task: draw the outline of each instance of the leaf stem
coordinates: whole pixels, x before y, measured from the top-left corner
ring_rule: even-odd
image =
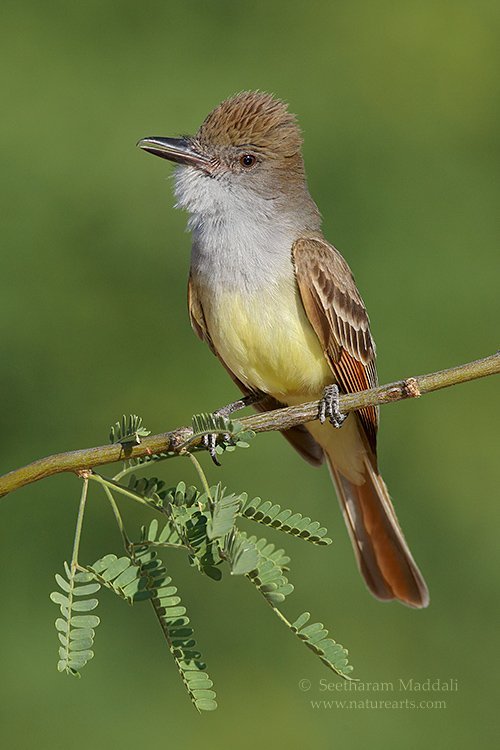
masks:
[[[129,552],[130,548],[131,542],[127,534],[122,517],[117,504],[110,490],[107,485],[101,485],[109,501],[122,537],[126,553]]]
[[[83,479],[83,484],[76,525],[75,532],[74,542],[71,561],[71,570],[74,575],[78,564],[78,558],[83,522],[88,490],[88,475]]]
[[[114,480],[105,478],[98,474],[94,473],[89,475],[89,479],[96,481],[104,487],[107,487],[116,491],[153,510],[157,510],[161,512],[159,508],[158,508],[152,503],[147,502],[142,496],[124,487]]]
[[[202,483],[204,489],[208,499],[211,504],[214,502],[211,494],[209,485],[205,474],[199,462],[194,455],[190,452],[184,449],[180,455],[186,455],[190,459],[194,466]]]

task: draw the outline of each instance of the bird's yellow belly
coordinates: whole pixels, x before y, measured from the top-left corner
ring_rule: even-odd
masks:
[[[201,300],[208,329],[216,350],[227,366],[243,384],[270,394],[286,404],[299,403],[307,398],[319,398],[327,384],[333,382],[333,376],[318,339],[307,318],[294,281],[272,286],[267,289],[244,294],[227,291],[214,295],[207,289],[201,290]]]

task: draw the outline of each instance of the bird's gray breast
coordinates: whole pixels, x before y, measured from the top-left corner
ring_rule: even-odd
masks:
[[[243,290],[250,292],[277,283],[287,276],[291,277],[294,272],[292,261],[292,246],[296,238],[287,226],[281,227],[277,221],[262,222],[251,217],[235,216],[222,217],[216,221],[205,221],[192,227],[193,231],[192,255],[191,259],[193,275],[205,285],[211,287],[215,290],[219,288]]]

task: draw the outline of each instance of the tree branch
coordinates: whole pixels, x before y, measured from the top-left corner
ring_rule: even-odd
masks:
[[[124,448],[120,443],[56,454],[35,461],[22,468],[14,470],[0,477],[0,497],[21,487],[58,473],[67,472],[79,473],[97,466],[168,451],[176,451],[180,445],[192,435],[191,427],[182,427],[175,430],[143,438],[140,445]],[[450,386],[491,375],[500,373],[500,351],[486,358],[438,372],[409,378],[361,392],[342,395],[340,399],[340,410],[345,413],[357,410],[363,407],[380,405],[415,397]],[[319,402],[314,402],[283,408],[246,417],[239,420],[245,428],[258,432],[283,430],[317,419]],[[192,446],[200,442],[199,438]]]

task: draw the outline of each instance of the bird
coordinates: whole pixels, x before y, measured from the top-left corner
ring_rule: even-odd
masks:
[[[187,211],[192,244],[188,291],[189,316],[194,331],[210,348],[246,397],[238,405],[253,403],[256,409],[263,411],[320,399],[319,420],[283,431],[285,437],[305,460],[317,467],[326,460],[353,546],[359,569],[370,591],[380,600],[396,600],[416,609],[426,607],[430,601],[427,586],[407,544],[377,462],[378,407],[368,406],[346,415],[340,414],[338,394],[365,390],[377,385],[376,352],[366,308],[345,258],[322,234],[320,213],[309,192],[302,153],[302,135],[296,118],[283,100],[262,91],[243,91],[222,101],[204,120],[195,135],[176,138],[153,136],[141,139],[137,145],[147,152],[175,163],[175,206]]]

